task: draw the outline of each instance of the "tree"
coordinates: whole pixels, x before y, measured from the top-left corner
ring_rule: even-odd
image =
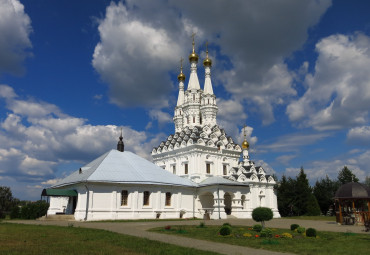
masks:
[[[253,220],[258,221],[256,222],[261,222],[262,228],[266,227],[265,226],[265,221],[268,221],[272,219],[273,217],[273,213],[271,209],[270,208],[262,207],[256,207],[252,212],[252,216]]]
[[[338,180],[342,185],[346,183],[353,182],[357,182],[360,180],[352,173],[353,172],[346,167],[348,166],[344,166],[344,167],[338,174]]]
[[[0,218],[4,218],[5,216],[5,215],[9,214],[12,209],[12,208],[14,205],[14,201],[10,187],[0,186]]]
[[[315,185],[313,189],[313,193],[320,207],[321,212],[325,215],[326,215],[330,208],[334,204],[334,200],[333,198],[335,195],[335,193],[339,187],[339,182],[331,180],[327,175],[325,179],[317,180]]]
[[[303,215],[307,213],[307,203],[312,193],[312,190],[310,186],[306,175],[304,171],[303,167],[301,167],[300,172],[297,177],[296,180],[294,192],[295,200],[295,204],[294,204],[296,212],[299,215]]]
[[[305,215],[312,216],[316,216],[320,215],[321,211],[320,212],[320,207],[316,198],[312,193],[307,200],[306,211]]]
[[[280,213],[282,217],[291,216],[294,214],[293,208],[294,209],[295,198],[294,197],[295,182],[292,178],[288,177],[287,179],[285,175],[283,175],[281,180],[276,186],[277,194],[278,208]]]
[[[364,184],[369,187],[370,187],[370,176],[366,176],[365,179],[365,180]]]

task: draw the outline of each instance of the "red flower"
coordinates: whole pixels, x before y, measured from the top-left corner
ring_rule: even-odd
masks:
[[[275,238],[279,238],[281,237],[277,234],[276,236],[275,234]]]
[[[255,235],[256,238],[260,237],[258,236],[260,235]]]
[[[167,230],[170,230],[171,228],[171,226],[167,225],[169,226],[165,226],[166,231]]]

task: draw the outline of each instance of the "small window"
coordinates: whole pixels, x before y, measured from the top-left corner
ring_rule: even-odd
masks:
[[[171,206],[171,198],[172,194],[170,192],[166,192],[166,197],[165,206]]]
[[[193,117],[193,123],[195,123],[195,117]]]
[[[127,206],[128,204],[128,191],[126,190],[122,190],[121,195],[121,206]]]
[[[148,191],[144,191],[143,204],[144,206],[148,206],[149,204],[150,192]]]
[[[173,174],[176,174],[176,166],[174,165],[172,166]]]
[[[210,174],[210,163],[206,163],[206,173],[209,174]]]
[[[223,165],[223,175],[227,175],[227,166],[225,165]]]
[[[195,94],[193,94],[193,99],[195,102]]]
[[[209,99],[208,100],[208,104],[210,104]]]
[[[189,124],[189,117],[187,117],[187,124]]]
[[[186,162],[185,167],[185,172],[184,170],[185,174],[188,174],[188,164]]]

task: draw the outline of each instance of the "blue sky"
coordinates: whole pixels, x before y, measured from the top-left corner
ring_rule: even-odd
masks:
[[[191,50],[191,34],[195,32],[196,50],[202,60],[205,56],[205,42],[209,41],[209,53],[213,61],[212,79],[219,109],[218,123],[230,135],[241,143],[243,125],[247,124],[247,135],[251,145],[251,157],[271,174],[295,176],[303,165],[312,185],[317,179],[326,177],[336,178],[339,170],[346,164],[361,180],[370,175],[370,125],[369,120],[370,98],[370,1],[140,1],[106,1],[0,0],[0,185],[10,186],[15,196],[21,199],[38,199],[43,187],[48,187],[71,172],[110,149],[115,148],[121,127],[124,135],[125,149],[151,160],[150,151],[175,130],[172,118],[178,91],[177,75],[181,56],[186,59]],[[198,66],[198,77],[203,85],[204,70],[200,62]],[[189,64],[187,59],[184,63],[184,74],[189,77]]]

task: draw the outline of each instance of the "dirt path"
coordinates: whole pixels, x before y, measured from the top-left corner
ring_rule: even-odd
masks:
[[[9,221],[15,223],[45,225],[50,225],[67,226],[70,224],[81,227],[88,228],[102,229],[124,234],[146,238],[172,244],[204,250],[212,251],[224,254],[255,254],[268,255],[289,254],[238,246],[195,239],[194,239],[172,235],[161,234],[147,231],[149,229],[169,225],[199,225],[200,221],[165,221],[143,222],[100,222],[56,221],[36,221],[28,220],[20,221]],[[275,219],[265,223],[266,226],[272,228],[289,228],[291,223],[296,223],[306,228],[311,227],[315,228],[319,231],[350,232],[357,233],[363,233],[364,226],[344,226],[338,225],[334,222],[301,220],[281,219]],[[252,220],[248,219],[226,219],[228,220],[205,221],[206,225],[221,225],[226,222],[228,222],[233,225],[240,225],[251,226],[257,223]]]

